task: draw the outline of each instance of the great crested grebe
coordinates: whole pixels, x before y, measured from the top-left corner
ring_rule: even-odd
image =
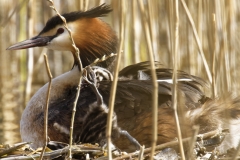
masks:
[[[57,16],[53,16],[46,24],[42,31],[36,36],[32,38],[16,44],[7,49],[10,50],[24,49],[34,47],[44,47],[55,50],[72,51],[74,59],[74,64],[71,70],[53,79],[49,107],[49,124],[48,128],[49,132],[49,138],[56,141],[69,142],[69,130],[73,104],[76,94],[76,90],[80,74],[79,69],[72,45],[67,31],[63,26],[63,21]],[[120,71],[116,96],[115,109],[118,125],[122,130],[127,130],[140,144],[144,144],[148,147],[151,143],[151,100],[152,86],[149,65],[147,61],[129,66]],[[98,18],[107,14],[112,10],[108,5],[104,4],[83,12],[79,11],[63,14],[73,35],[73,38],[80,51],[80,58],[84,68],[92,63],[95,59],[110,55],[117,52],[118,39],[115,33],[111,27],[103,21]],[[238,112],[232,113],[239,110],[238,105],[239,103],[237,99],[225,102],[220,100],[210,100],[206,102],[204,94],[198,86],[204,83],[200,78],[188,74],[179,70],[178,75],[179,79],[178,88],[181,94],[183,101],[180,105],[184,106],[183,113],[186,122],[183,126],[184,133],[183,136],[187,136],[193,124],[200,125],[200,134],[207,130],[215,129],[225,124],[224,115],[226,112],[234,121],[238,116]],[[175,122],[171,105],[171,85],[172,70],[165,68],[159,68],[156,70],[159,84],[158,97],[158,139],[157,143],[164,143],[173,140],[177,135]],[[44,141],[43,136],[43,109],[46,101],[47,85],[46,84],[36,92],[27,105],[22,115],[20,126],[22,140],[33,142],[32,147],[36,148],[42,146]],[[74,142],[101,143],[101,139],[95,138],[90,140],[79,137],[86,126],[89,126],[87,119],[91,114],[106,113],[96,105],[97,97],[89,84],[83,82],[81,89],[81,93],[78,101],[74,129]],[[105,79],[99,82],[98,89],[103,98],[104,104],[107,104],[110,94],[111,81]],[[113,140],[119,148],[131,148],[131,144],[122,137],[119,141],[119,135]],[[110,71],[115,58],[111,58],[98,65]],[[88,134],[94,136],[96,130],[92,129]],[[230,137],[232,143],[231,147],[237,147]],[[105,135],[105,130],[100,133]]]

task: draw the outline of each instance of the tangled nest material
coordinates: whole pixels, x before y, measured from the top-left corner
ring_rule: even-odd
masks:
[[[202,160],[225,159],[232,159],[236,154],[236,150],[231,150],[227,151],[225,155],[220,155],[216,148],[217,146],[221,144],[224,139],[226,134],[228,134],[228,130],[218,131],[220,130],[216,130],[211,132],[205,133],[201,135],[197,135],[196,137],[191,137],[183,139],[184,145],[185,147],[193,142],[193,150],[189,149],[186,151],[186,157],[193,159]],[[22,142],[12,145],[0,145],[0,158],[4,160],[17,159],[22,160],[35,159],[39,158],[42,150],[41,148],[34,150],[30,147],[28,142]],[[99,147],[98,144],[82,144],[80,145],[73,145],[72,150],[73,155],[73,159],[95,159],[99,160],[108,159],[107,155],[107,151],[105,147]],[[158,160],[161,159],[166,159],[175,160],[181,158],[178,152],[178,141],[176,140],[170,142],[159,145],[156,148],[154,159]],[[51,141],[45,151],[43,159],[66,159],[69,148],[68,144],[63,144],[65,143]],[[117,149],[116,148],[112,150],[112,154],[113,158],[117,160],[126,159],[138,159],[140,158],[145,159],[149,159],[151,148],[146,148],[142,147],[140,151],[137,151],[130,153],[123,152]],[[56,150],[56,146],[58,146]]]

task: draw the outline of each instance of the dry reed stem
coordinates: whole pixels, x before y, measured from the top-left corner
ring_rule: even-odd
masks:
[[[33,52],[33,48],[29,48],[27,51],[27,57],[28,55],[27,62],[27,77],[25,91],[25,102],[28,102],[30,98],[32,87],[33,71],[34,65],[33,67],[34,59]],[[28,16],[27,18],[28,20],[26,24],[26,30],[28,31],[27,33],[27,37],[31,37],[33,34],[33,20],[32,15],[33,17],[31,10],[32,1],[29,1],[29,2],[27,6],[27,16]]]
[[[216,80],[215,74],[215,70],[216,56],[216,42],[217,44],[216,37],[216,23],[215,14],[212,15],[213,21],[213,31],[214,37],[213,35],[214,41],[214,47],[213,47],[214,49],[212,57],[212,94],[213,100],[217,95]]]
[[[204,14],[203,11],[203,1],[201,0],[199,0],[198,3],[197,9],[198,7],[197,21],[198,25],[197,23],[197,31],[199,38],[202,44],[203,38],[203,24],[202,26],[203,22],[202,24]],[[194,73],[199,73],[197,74],[201,73],[202,69],[202,63],[201,58],[199,53],[195,54],[197,55],[197,62],[198,60],[197,67],[197,72]],[[195,61],[194,59],[193,61]]]
[[[79,50],[76,46],[72,36],[71,30],[69,29],[65,18],[62,16],[61,15],[56,9],[54,6],[54,4],[52,0],[48,0],[51,4],[50,8],[52,8],[61,19],[63,22],[63,24],[65,28],[68,32],[72,43],[73,48],[75,49],[75,53],[79,61],[78,64],[79,62],[79,66],[81,66],[82,66],[81,63],[79,56]],[[80,69],[81,71],[82,67]]]
[[[47,48],[43,48],[40,54],[35,62],[34,67],[35,69],[33,70],[40,70],[40,67],[42,67],[42,63],[44,62],[44,55],[47,51]]]
[[[47,72],[49,79],[48,90],[47,92],[46,103],[44,111],[44,145],[42,151],[41,150],[40,160],[42,160],[43,156],[44,153],[48,142],[48,109],[50,96],[51,88],[52,80],[52,76],[49,65],[48,61],[47,56],[48,55],[44,54],[44,59]]]
[[[13,145],[15,146],[6,146],[6,149],[4,146],[4,149],[1,145],[0,152],[0,158],[1,160],[3,156],[4,157],[8,154],[13,152],[16,151],[16,150],[21,148],[28,144],[30,144],[30,142],[21,142],[19,143]]]
[[[97,64],[96,63],[102,62],[107,60],[108,59],[112,57],[117,56],[117,54],[113,53],[109,54],[111,55],[105,56],[105,54],[102,58],[98,58],[94,60],[95,61],[90,64],[89,65],[89,66],[93,66]]]
[[[177,111],[177,93],[178,95],[177,86],[177,72],[178,62],[177,58],[178,54],[179,36],[179,17],[178,4],[178,0],[176,0],[175,3],[175,18],[176,16],[175,23],[175,43],[174,47],[173,62],[173,81],[172,98],[172,103],[174,111],[174,115],[176,123],[177,131],[178,138],[180,151],[181,157],[181,159],[185,160],[184,148],[183,147],[182,136],[181,131],[180,124]]]
[[[202,58],[206,72],[210,83],[212,83],[212,78],[210,70],[205,57],[202,47],[199,37],[198,37],[196,28],[194,22],[190,13],[186,4],[184,0],[181,0],[182,4],[187,15],[189,21],[192,27],[195,39],[197,43],[199,51],[200,51],[200,54]]]
[[[110,160],[112,159],[111,148],[111,140],[112,122],[112,117],[114,109],[114,106],[116,94],[116,89],[118,80],[119,68],[120,64],[123,45],[124,39],[124,35],[125,29],[124,31],[125,21],[125,2],[126,1],[122,0],[119,2],[121,3],[120,8],[120,38],[119,40],[120,42],[118,50],[116,65],[114,69],[114,76],[111,88],[110,95],[111,95],[109,99],[109,109],[107,121],[106,135],[107,141],[108,155],[108,159]]]
[[[71,151],[72,147],[73,131],[75,115],[76,111],[76,107],[78,99],[80,95],[80,90],[82,79],[82,75],[81,77],[82,71],[82,65],[79,54],[79,50],[76,46],[72,36],[72,34],[69,28],[68,27],[66,20],[63,16],[61,16],[59,12],[58,12],[54,6],[54,4],[52,0],[48,0],[51,4],[50,8],[52,8],[62,20],[64,22],[63,24],[65,28],[68,32],[72,43],[73,48],[75,49],[75,53],[76,55],[79,68],[80,72],[79,82],[78,83],[76,96],[73,105],[71,121],[70,130],[69,146],[69,150],[68,155],[69,159],[72,159],[72,155]]]
[[[79,8],[80,10],[84,10],[84,1],[82,0],[80,0],[79,6],[80,4]]]
[[[138,0],[138,3],[140,10],[142,18],[142,22],[144,27],[144,33],[146,38],[148,51],[149,52],[148,55],[150,62],[152,81],[153,85],[152,104],[152,124],[153,122],[152,131],[152,147],[150,159],[153,160],[153,156],[155,152],[155,149],[157,140],[157,136],[158,132],[157,133],[158,121],[158,110],[157,112],[158,106],[158,86],[156,73],[154,59],[154,55],[152,47],[151,39],[150,35],[150,31],[146,15],[144,9],[144,5],[142,0]]]
[[[168,20],[168,24],[169,26],[167,28],[169,32],[169,39],[168,37],[169,48],[170,52],[169,50],[169,57],[172,57],[170,58],[169,58],[169,62],[168,62],[170,66],[173,63],[172,60],[174,48],[173,42],[172,44],[174,38],[173,37],[174,33],[173,35],[173,20],[174,22],[173,13],[173,1],[171,0],[170,1],[169,0],[167,4],[168,8],[168,17],[167,15]]]
[[[155,149],[157,150],[161,150],[166,148],[177,147],[175,146],[179,145],[179,141],[170,141],[172,142],[168,142],[160,145],[157,145]],[[132,152],[134,153],[130,153],[126,155],[124,155],[120,157],[115,158],[114,160],[121,160],[129,158],[133,158],[138,156],[138,152]],[[192,138],[193,137],[190,137],[182,139],[183,143],[189,142]],[[150,148],[146,148],[144,151],[144,154],[150,153],[152,151],[151,146]]]
[[[85,0],[85,11],[88,9],[89,5],[89,0]]]
[[[199,132],[199,128],[201,127],[197,126],[193,125],[195,126],[192,127],[194,131],[194,133],[191,140],[189,142],[189,146],[188,157],[186,158],[190,159],[194,159],[193,155],[194,151],[193,153],[195,143],[197,139],[197,135]]]
[[[94,155],[99,155],[103,152],[101,147],[85,147],[84,144],[82,145],[75,145],[74,149],[73,147],[72,149],[72,153],[77,153],[75,154],[82,153],[86,154],[91,152]],[[67,153],[68,153],[69,147],[64,147],[64,148],[56,150],[50,152],[46,152],[43,156],[43,158],[48,160],[52,159],[56,159],[56,157],[63,156]],[[1,159],[6,160],[11,160],[15,159],[20,160],[31,160],[40,158],[40,156],[37,152],[36,154],[34,153],[35,154],[20,156],[14,157],[10,157],[2,158],[1,156]],[[10,148],[10,150],[12,150],[13,151],[22,146],[28,144],[27,142],[24,142],[16,146]]]
[[[224,4],[220,4],[223,2],[221,1],[222,2],[218,1],[215,1],[215,4],[219,4],[220,14],[221,15],[221,14],[224,16],[221,16],[222,28],[223,40],[223,46],[224,60],[223,58],[224,62],[225,75],[224,77],[226,78],[225,82],[227,87],[227,91],[231,91],[232,86],[231,81],[230,70],[231,72],[230,68],[229,59],[228,43],[227,32],[226,23],[227,25],[226,19],[224,15],[226,15],[226,10]]]
[[[96,4],[100,5],[104,3],[106,1],[102,0],[98,0],[100,1]]]
[[[132,56],[132,62],[135,63],[139,62],[140,60],[139,61],[140,56],[138,54],[137,47],[140,47],[138,46],[137,46],[139,39],[137,37],[136,29],[137,25],[136,27],[137,23],[136,25],[137,19],[137,12],[136,14],[137,9],[136,5],[136,1],[132,0],[134,1],[130,1],[131,5],[131,19],[133,23],[134,24],[130,25],[130,32],[131,36],[130,43],[132,47],[131,46]]]
[[[28,3],[30,1],[28,0],[22,0],[24,1],[20,1],[22,2],[16,6],[18,7],[15,7],[13,11],[11,13],[4,22],[3,20],[2,23],[0,25],[2,29],[5,29],[6,26],[10,24],[8,23],[11,22],[10,20],[17,11],[21,10],[24,5],[27,5],[24,3]]]
[[[236,34],[238,31],[236,30],[237,26],[236,21],[236,15],[239,15],[236,12],[237,8],[236,5],[236,1],[232,0],[231,1],[227,1],[227,2],[229,6],[228,15],[228,20],[227,18],[228,23],[227,25],[228,29],[227,32],[229,35],[229,40],[228,38],[229,46],[230,60],[231,68],[232,70],[236,70],[236,62],[238,61],[235,61],[236,56],[236,52],[237,48],[235,45],[237,41],[237,44],[240,42],[235,40]],[[231,72],[231,76],[234,77],[236,77],[236,72]],[[234,87],[235,89],[234,83],[232,87]]]
[[[139,155],[138,156],[138,160],[143,160],[143,158],[145,146],[144,145],[140,147]]]
[[[155,7],[153,3],[153,0],[148,0],[146,12],[148,13],[148,18],[149,30],[151,42],[152,49],[154,54],[155,59],[159,59],[159,55],[156,53],[158,53],[157,50],[158,41],[157,40],[156,27],[154,23],[154,20],[156,20],[154,15],[153,12],[155,11]]]
[[[161,150],[167,148],[175,147],[175,146],[179,145],[179,141],[170,141],[172,142],[168,142],[160,145],[157,145],[155,149],[157,150]],[[130,153],[126,155],[124,155],[120,157],[115,158],[114,160],[121,160],[129,158],[133,158],[138,156],[138,152],[132,152],[134,153]],[[182,139],[183,143],[185,143],[191,140],[192,138],[193,137],[190,137]],[[145,154],[150,153],[152,149],[151,150],[151,146],[150,148],[146,148],[144,151]]]

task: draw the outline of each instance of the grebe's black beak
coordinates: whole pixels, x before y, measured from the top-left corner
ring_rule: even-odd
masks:
[[[47,36],[43,37],[39,36],[36,36],[32,38],[21,42],[15,44],[7,48],[7,50],[12,50],[25,49],[35,47],[39,47],[48,45],[48,44],[53,38],[53,36]]]

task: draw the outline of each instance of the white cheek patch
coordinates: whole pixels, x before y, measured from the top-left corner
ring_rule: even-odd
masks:
[[[47,33],[46,33],[41,36],[53,36],[58,32],[56,31],[60,28],[63,28],[64,30],[65,31],[54,38],[49,42],[47,46],[45,46],[46,48],[54,50],[63,51],[70,51],[72,48],[72,43],[68,32],[63,25],[59,25],[53,29]],[[74,32],[74,27],[73,23],[68,23],[68,26],[70,30],[71,30],[73,34]]]
[[[49,43],[46,47],[46,48],[54,50],[65,51],[69,51],[71,48],[71,41],[68,33],[65,29],[64,32],[56,37],[51,41]]]

